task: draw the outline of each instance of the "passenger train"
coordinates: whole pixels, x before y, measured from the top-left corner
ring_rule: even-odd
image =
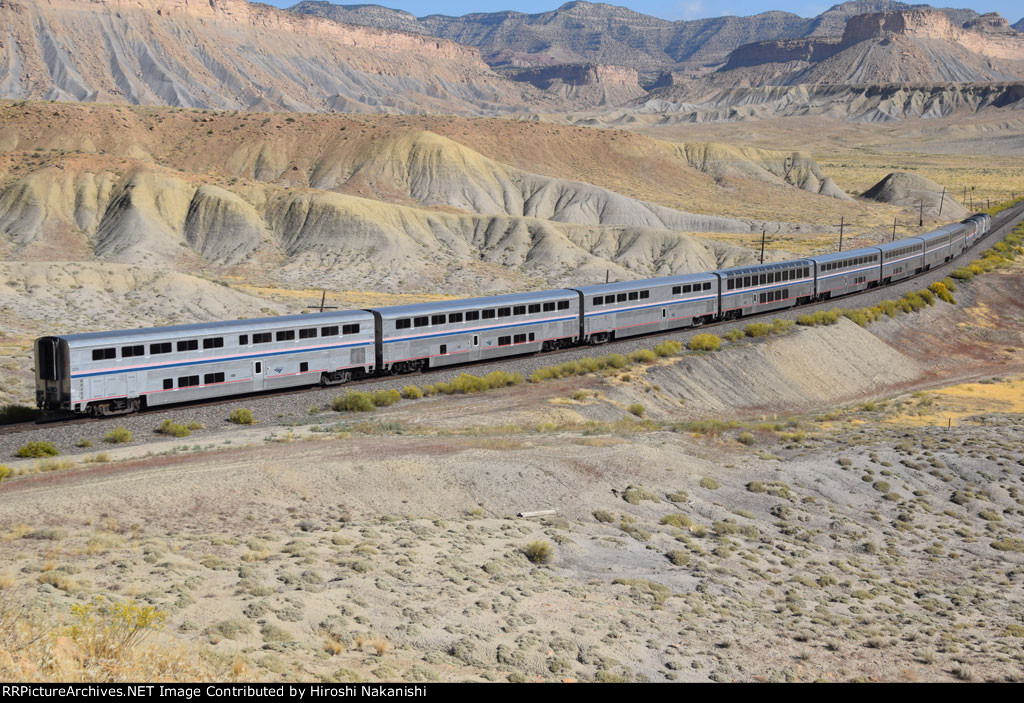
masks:
[[[844,252],[708,272],[556,290],[387,307],[117,331],[41,337],[34,342],[37,405],[46,411],[114,415],[156,406],[314,384],[333,385],[359,378],[397,374],[588,344],[598,344],[626,337],[683,328],[826,300],[904,279],[953,259],[989,232],[992,217],[983,213],[919,236]]]

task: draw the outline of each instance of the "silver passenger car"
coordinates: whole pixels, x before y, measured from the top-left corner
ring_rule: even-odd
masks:
[[[809,259],[796,260],[727,269],[714,272],[720,279],[721,292],[720,301],[720,314],[727,319],[760,312],[788,307],[808,302],[814,298],[814,264]]]
[[[584,340],[590,343],[600,343],[612,339],[701,324],[711,321],[718,316],[718,278],[710,272],[633,281],[586,286],[575,289],[583,296],[584,323]]]
[[[883,285],[910,277],[923,270],[924,242],[918,238],[909,238],[881,244],[875,247],[881,254],[881,276]]]
[[[334,312],[69,335],[39,338],[35,343],[37,403],[41,408],[108,415],[137,410],[145,407],[303,385],[343,382],[352,376],[373,373],[375,361],[373,315],[363,311]]]
[[[571,290],[562,290],[495,296],[378,308],[371,310],[378,323],[378,357],[381,371],[399,373],[552,349],[577,343],[580,335],[579,310],[579,294]]]
[[[848,251],[809,257],[815,265],[816,277],[816,285],[815,292],[818,299],[826,299],[840,296],[877,286],[881,276],[881,252],[878,248],[868,247]]]
[[[925,244],[923,270],[928,270],[934,266],[941,265],[963,251],[967,227],[961,223],[956,223],[916,236]]]

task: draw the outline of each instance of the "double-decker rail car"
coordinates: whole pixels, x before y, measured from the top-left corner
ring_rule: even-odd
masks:
[[[939,265],[952,258],[950,245],[954,226],[950,225],[914,237],[924,242],[924,249],[923,270],[928,270],[934,266]]]
[[[342,382],[354,375],[366,375],[374,372],[374,316],[361,310],[324,313],[46,337],[37,340],[37,402],[41,408],[108,415],[134,411],[145,407],[303,385]]]
[[[991,222],[991,216],[987,214],[972,215],[962,222],[972,228],[968,230],[966,242],[967,247],[973,246],[976,242],[987,234],[989,230]]]
[[[924,244],[919,238],[909,238],[881,244],[874,247],[881,253],[881,280],[883,285],[910,277],[923,270]]]
[[[626,282],[591,285],[574,289],[581,295],[583,303],[583,337],[586,342],[596,344],[619,338],[682,327],[699,325],[716,319],[718,315],[718,278],[711,273],[702,273]]]
[[[836,253],[809,257],[810,261],[814,262],[816,275],[815,293],[819,301],[867,289],[878,285],[881,277],[881,253],[878,248],[867,247]]]
[[[378,363],[383,372],[398,373],[553,349],[574,344],[580,337],[579,294],[573,290],[563,289],[543,292],[505,295],[378,308],[371,310],[378,323]]]
[[[720,278],[720,316],[729,319],[770,310],[785,308],[812,301],[815,295],[814,263],[806,259],[719,270],[714,272]]]

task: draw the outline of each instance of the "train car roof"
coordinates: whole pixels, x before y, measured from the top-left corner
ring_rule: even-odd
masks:
[[[813,256],[808,258],[819,263],[826,263],[834,261],[843,260],[848,258],[869,255],[875,255],[879,254],[878,248],[873,247],[863,247],[856,249]]]
[[[879,244],[874,246],[884,252],[910,245],[920,246],[923,247],[923,242],[916,237],[909,237]]]
[[[208,335],[220,333],[257,331],[323,324],[353,320],[372,320],[372,315],[368,312],[360,310],[341,310],[328,312],[245,319],[141,328],[51,336],[76,344],[91,344],[108,342],[122,342],[130,339],[139,340],[178,338],[190,335]]]
[[[744,275],[784,269],[799,265],[810,264],[810,260],[805,258],[790,260],[747,266],[735,267],[724,269],[718,269],[714,273],[730,275]]]
[[[654,286],[683,284],[698,281],[717,281],[717,277],[707,271],[699,273],[685,274],[646,279],[579,286],[573,289],[587,295],[609,293],[626,292]]]
[[[372,310],[388,318],[429,314],[433,312],[439,312],[460,311],[469,309],[493,307],[521,303],[546,302],[567,298],[578,298],[577,292],[567,289],[557,289],[549,291],[543,291],[449,300],[384,307],[372,308]]]

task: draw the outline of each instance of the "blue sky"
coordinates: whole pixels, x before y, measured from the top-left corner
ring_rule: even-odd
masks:
[[[817,2],[809,0],[629,0],[609,3],[625,6],[643,13],[667,19],[691,19],[729,15],[749,15],[770,10],[783,10],[806,17],[816,16],[840,0]],[[514,10],[530,13],[549,11],[561,5],[566,0],[383,0],[374,4],[408,11],[417,16],[432,14],[461,15],[473,12],[489,12],[503,10]],[[935,2],[934,6],[966,7],[982,12],[997,11],[1013,23],[1024,17],[1024,7],[1019,0],[962,0],[958,2]],[[299,0],[262,0],[281,7],[291,6]],[[337,4],[357,4],[358,0],[331,0]],[[911,3],[915,0],[903,0]]]

